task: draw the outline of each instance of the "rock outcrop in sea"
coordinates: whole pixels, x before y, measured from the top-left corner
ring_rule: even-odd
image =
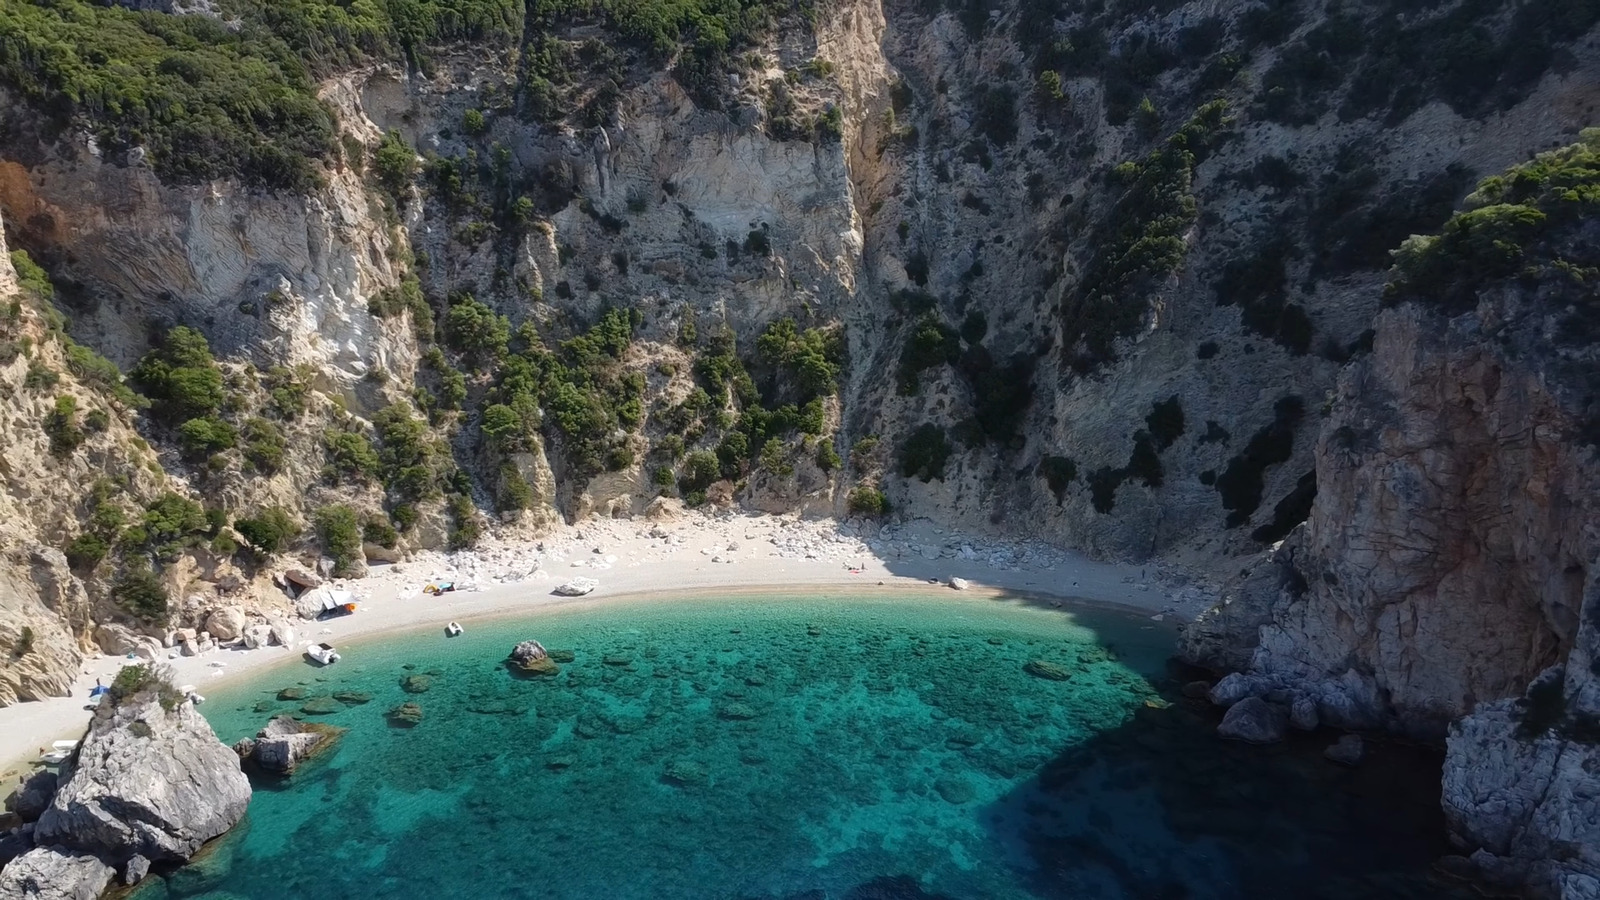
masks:
[[[78,752],[62,768],[59,786],[32,829],[33,848],[0,870],[0,900],[42,897],[85,898],[96,897],[118,871],[136,879],[154,863],[180,863],[239,821],[250,801],[251,789],[235,754],[217,739],[208,722],[159,674],[145,670],[143,679],[119,678],[119,686],[98,705]]]
[[[241,760],[254,764],[264,771],[275,774],[290,774],[303,761],[328,748],[342,730],[329,726],[314,726],[303,723],[289,715],[274,716],[253,738],[243,738],[232,747]]]

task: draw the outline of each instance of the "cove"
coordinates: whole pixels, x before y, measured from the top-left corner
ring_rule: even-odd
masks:
[[[1214,737],[1215,713],[1180,696],[1167,668],[1173,630],[1138,614],[958,595],[822,593],[598,601],[517,618],[471,622],[457,639],[431,629],[347,643],[343,662],[324,670],[295,662],[213,691],[203,710],[225,742],[251,734],[277,712],[348,728],[336,748],[287,779],[259,779],[247,819],[194,864],[145,882],[138,899],[307,897],[820,900],[1075,898],[1456,897],[1428,871],[1441,852],[1437,759],[1424,750],[1379,745],[1362,769],[1341,770],[1319,759],[1329,735],[1263,749],[1227,744]],[[517,678],[501,664],[513,643],[530,637],[574,655],[554,678]],[[424,710],[415,728],[393,725],[384,713],[409,700]],[[300,688],[302,699],[277,700],[282,688]]]

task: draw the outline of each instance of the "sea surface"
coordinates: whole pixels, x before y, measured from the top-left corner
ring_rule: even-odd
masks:
[[[765,594],[635,602],[610,600],[506,619],[470,622],[456,639],[432,629],[347,643],[342,662],[325,670],[296,662],[214,691],[202,709],[226,742],[250,735],[276,713],[347,728],[335,748],[286,779],[259,776],[247,819],[188,866],[147,880],[138,898],[544,898],[550,900],[1013,898],[1403,898],[1457,896],[1430,877],[1430,863],[1442,853],[1438,756],[1426,749],[1380,745],[1361,769],[1339,769],[1319,757],[1335,734],[1310,735],[1273,748],[1250,748],[1215,738],[1216,712],[1178,693],[1183,675],[1167,670],[1174,632],[1142,615],[946,593],[921,595]],[[574,656],[553,678],[519,678],[502,664],[513,644],[529,637]],[[386,714],[406,701],[421,706],[422,720],[409,728]]]

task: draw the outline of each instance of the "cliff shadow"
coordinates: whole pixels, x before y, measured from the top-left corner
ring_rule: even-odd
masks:
[[[1213,731],[1221,716],[1204,701],[1181,699],[1172,688],[1188,674],[1175,668],[1163,686],[1168,708],[1141,707],[1121,726],[1059,749],[1035,775],[979,812],[985,828],[1036,896],[1055,898],[1149,898],[1153,900],[1230,900],[1234,898],[1301,898],[1331,900],[1474,897],[1465,887],[1443,881],[1431,872],[1434,861],[1449,852],[1439,800],[1442,752],[1434,748],[1381,740],[1368,742],[1368,759],[1356,769],[1337,766],[1323,759],[1321,751],[1338,736],[1331,732],[1292,735],[1280,745],[1254,746],[1221,740]]]

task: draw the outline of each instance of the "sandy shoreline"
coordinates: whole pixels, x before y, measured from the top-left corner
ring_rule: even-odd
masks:
[[[375,567],[368,578],[343,584],[361,600],[357,614],[324,622],[295,621],[298,646],[255,649],[220,649],[199,656],[168,659],[180,684],[194,685],[198,692],[300,657],[306,640],[339,642],[464,620],[513,616],[553,607],[712,593],[780,592],[819,587],[872,591],[930,588],[929,580],[967,579],[977,595],[1022,595],[1048,602],[1115,606],[1179,621],[1190,620],[1209,604],[1204,590],[1167,584],[1153,568],[1095,561],[1050,547],[969,538],[922,522],[864,535],[833,522],[765,516],[692,516],[664,524],[603,520],[564,530],[541,541],[516,544],[488,543],[474,552],[423,555],[402,564]],[[126,659],[102,656],[86,658],[71,697],[0,707],[0,779],[9,787],[51,741],[79,737],[88,722],[87,694],[98,678],[108,683]],[[596,578],[600,586],[588,597],[568,598],[551,594],[553,586],[578,575]],[[442,579],[475,581],[479,589],[430,597],[420,594],[424,582]]]

